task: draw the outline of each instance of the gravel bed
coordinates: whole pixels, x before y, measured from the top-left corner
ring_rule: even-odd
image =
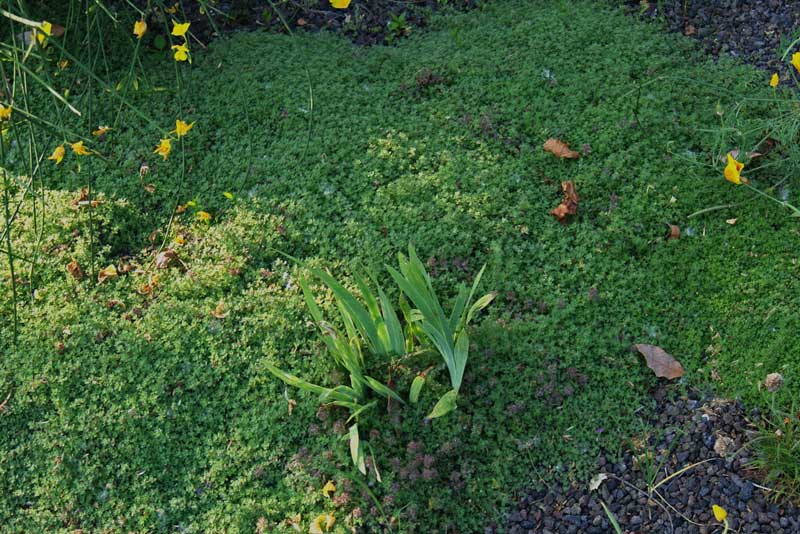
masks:
[[[486,534],[498,532],[556,534],[605,534],[614,532],[601,505],[601,500],[611,509],[625,533],[706,534],[721,533],[723,529],[714,519],[711,505],[716,504],[726,509],[731,533],[758,534],[800,534],[800,508],[789,502],[775,501],[773,492],[759,483],[757,473],[747,468],[749,450],[744,445],[751,439],[753,427],[750,421],[760,415],[757,409],[747,414],[740,402],[712,399],[700,400],[697,394],[675,400],[666,400],[665,390],[656,390],[658,420],[651,421],[647,435],[631,437],[631,444],[616,462],[611,456],[600,455],[596,464],[597,481],[603,479],[596,491],[589,491],[588,484],[563,490],[555,487],[532,490],[520,500],[508,516],[504,525],[490,525],[485,530]],[[676,475],[672,475],[693,464],[698,464]],[[654,493],[647,490],[654,485],[658,485]]]
[[[626,0],[631,14],[640,14],[644,17],[663,20],[670,31],[679,32],[700,41],[708,53],[714,56],[725,54],[739,58],[769,72],[779,72],[783,79],[788,79],[788,62],[780,58],[786,46],[797,36],[800,25],[800,2],[793,0],[651,0],[647,9],[642,10],[639,0]]]

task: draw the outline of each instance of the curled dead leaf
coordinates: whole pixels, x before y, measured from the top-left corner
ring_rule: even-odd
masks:
[[[581,156],[577,151],[571,150],[567,144],[560,140],[554,138],[550,138],[544,143],[543,148],[546,151],[551,153],[555,156],[562,159],[577,159]]]
[[[649,368],[653,371],[656,376],[671,379],[679,378],[684,375],[684,370],[681,364],[676,359],[661,348],[657,346],[646,344],[636,344],[635,347],[644,357]]]
[[[114,278],[118,276],[117,270],[113,264],[111,264],[104,269],[103,269],[98,272],[98,283],[102,283],[109,279]]]
[[[680,239],[681,233],[680,229],[677,225],[669,224],[668,224],[669,230],[666,237],[666,240],[676,239]]]
[[[574,183],[570,180],[568,181],[563,181],[562,184],[563,198],[560,204],[549,213],[557,218],[562,224],[566,224],[566,219],[567,215],[574,215],[577,211],[579,199]]]
[[[84,274],[80,266],[74,257],[66,266],[68,272],[76,281],[80,281],[84,278]]]
[[[156,189],[155,185],[151,183],[148,183],[143,185],[144,190],[149,193],[154,193]]]
[[[223,319],[227,317],[231,312],[224,312],[224,302],[220,301],[217,305],[215,309],[210,312],[212,316],[218,319]]]
[[[157,269],[164,269],[176,266],[183,265],[177,254],[173,249],[166,249],[158,254],[155,261]]]
[[[608,475],[605,473],[598,473],[590,480],[589,487],[589,491],[592,492],[598,490],[604,481],[608,479]]]
[[[101,205],[103,201],[95,199],[89,200],[89,191],[88,187],[85,187],[80,190],[78,198],[72,200],[70,205],[74,208],[84,207],[91,206],[91,208],[96,208],[100,203]]]

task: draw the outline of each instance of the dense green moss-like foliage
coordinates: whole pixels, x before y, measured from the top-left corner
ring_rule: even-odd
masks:
[[[180,181],[178,146],[166,162],[151,153],[160,135],[132,117],[99,147],[106,159],[86,158],[80,173],[50,165],[45,236],[40,244],[24,210],[12,235],[19,255],[40,254],[32,275],[22,268],[19,344],[4,325],[0,342],[0,400],[11,394],[0,417],[0,530],[7,532],[216,532],[291,531],[287,521],[299,514],[304,532],[313,516],[330,511],[342,533],[349,524],[417,532],[476,531],[501,517],[515,491],[544,479],[556,484],[588,479],[595,454],[603,447],[613,450],[635,430],[656,380],[629,347],[636,342],[660,345],[683,362],[688,384],[707,385],[715,368],[721,392],[755,398],[756,384],[767,371],[781,371],[788,383],[798,377],[798,226],[772,205],[724,181],[719,169],[686,163],[715,144],[716,106],[729,111],[739,95],[760,91],[761,77],[745,67],[709,63],[680,37],[668,36],[589,2],[528,2],[495,1],[485,10],[433,20],[431,29],[391,47],[358,48],[333,35],[240,34],[193,51],[193,66],[186,68],[184,106],[195,126],[184,139],[188,174]],[[370,480],[369,492],[348,458],[343,411],[318,409],[314,396],[283,387],[264,367],[268,362],[321,385],[341,383],[309,319],[293,266],[275,252],[276,248],[346,280],[353,262],[390,282],[384,266],[414,242],[442,298],[488,263],[481,288],[500,293],[470,332],[471,352],[455,412],[425,424],[424,417],[449,386],[447,371],[437,367],[417,404],[378,411],[368,421],[382,482]],[[152,116],[175,121],[169,86],[173,70],[161,55],[147,60],[150,85],[130,94]],[[574,181],[581,200],[577,215],[564,227],[547,213],[561,201],[560,180]],[[69,205],[90,174],[104,202],[95,208],[90,252],[88,208]],[[183,264],[150,271],[152,231],[173,247]],[[586,154],[577,161],[560,161],[540,149],[548,137],[558,137]],[[124,255],[134,268],[95,287],[88,277]],[[198,222],[189,208],[163,235],[175,204],[191,200],[214,217],[209,224]],[[406,380],[439,359],[411,361],[396,380]],[[144,192],[138,173],[142,161],[148,161],[154,193]],[[87,278],[75,281],[65,268],[75,257]],[[666,222],[681,225],[682,239],[665,240]],[[4,285],[1,318],[9,325],[10,290]],[[687,219],[695,211],[722,203],[736,206]],[[328,499],[319,490],[332,479],[338,490]]]

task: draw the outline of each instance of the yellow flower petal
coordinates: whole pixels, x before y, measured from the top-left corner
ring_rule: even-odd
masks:
[[[172,22],[173,24],[173,28],[171,32],[171,35],[179,37],[183,37],[186,38],[186,33],[190,26],[190,22],[182,23],[177,23],[173,18]]]
[[[734,159],[732,155],[729,152],[727,155],[727,165],[724,171],[724,175],[725,179],[739,186],[742,182],[740,175],[743,168],[744,168],[744,164]]]
[[[92,130],[92,135],[97,136],[102,136],[106,134],[107,132],[111,130],[111,128],[107,126],[101,126],[97,129],[93,131]]]
[[[721,522],[725,520],[727,516],[726,510],[720,506],[714,504],[712,507],[713,514],[718,522]]]
[[[134,23],[133,34],[137,36],[140,40],[147,31],[147,24],[144,19],[140,19]]]
[[[200,221],[205,223],[210,222],[212,217],[210,213],[203,211],[198,211],[196,214],[196,218]]]
[[[178,119],[176,122],[176,127],[174,131],[179,138],[185,135],[193,128],[194,122],[188,124],[185,122]]]
[[[11,118],[12,109],[11,106],[6,107],[2,105],[0,105],[0,120],[7,120]]]
[[[166,160],[169,155],[171,151],[171,141],[168,137],[163,139],[161,139],[159,145],[155,148],[153,152],[162,156],[163,160]]]
[[[324,486],[322,490],[323,495],[326,497],[330,498],[330,493],[332,493],[336,491],[336,487],[333,481],[329,480]]]
[[[800,52],[795,52],[792,56],[791,62],[794,67],[800,72]]]
[[[185,43],[182,45],[173,45],[171,47],[174,51],[174,59],[177,61],[187,61],[187,60],[191,63],[189,56],[189,50]]]
[[[775,89],[778,85],[780,80],[779,79],[779,75],[776,73],[774,73],[771,78],[770,81],[770,86]]]
[[[335,517],[331,514],[323,514],[316,517],[311,523],[309,530],[309,534],[323,534],[331,529],[335,522]]]
[[[57,165],[61,163],[65,155],[65,149],[63,143],[55,148],[52,154],[48,158],[48,160],[54,160]]]
[[[74,153],[80,156],[87,156],[92,153],[84,146],[84,141],[80,141],[75,143],[71,143],[70,146]]]
[[[348,8],[351,2],[351,0],[330,0],[330,3],[333,8],[338,9],[344,9]]]
[[[48,36],[52,35],[52,25],[51,23],[47,21],[43,21],[40,26],[40,28],[44,34]]]

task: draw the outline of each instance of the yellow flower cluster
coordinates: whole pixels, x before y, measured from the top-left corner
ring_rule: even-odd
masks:
[[[172,19],[173,28],[170,35],[183,38],[184,40],[183,44],[177,45],[172,45],[171,48],[174,52],[174,59],[177,61],[187,61],[191,64],[191,58],[188,46],[188,39],[186,35],[190,25],[190,22],[183,23],[179,23]]]
[[[79,142],[69,143],[72,152],[78,156],[88,156],[92,154],[92,152],[84,146],[84,141],[77,141]],[[61,163],[67,153],[63,143],[56,147],[48,159],[54,161],[57,165]]]
[[[172,138],[168,136],[167,138],[162,138],[159,143],[153,151],[155,153],[162,156],[165,161],[171,152],[172,146]],[[175,133],[178,139],[188,134],[188,132],[194,127],[194,122],[187,123],[177,118],[175,129],[169,132],[171,134]]]

